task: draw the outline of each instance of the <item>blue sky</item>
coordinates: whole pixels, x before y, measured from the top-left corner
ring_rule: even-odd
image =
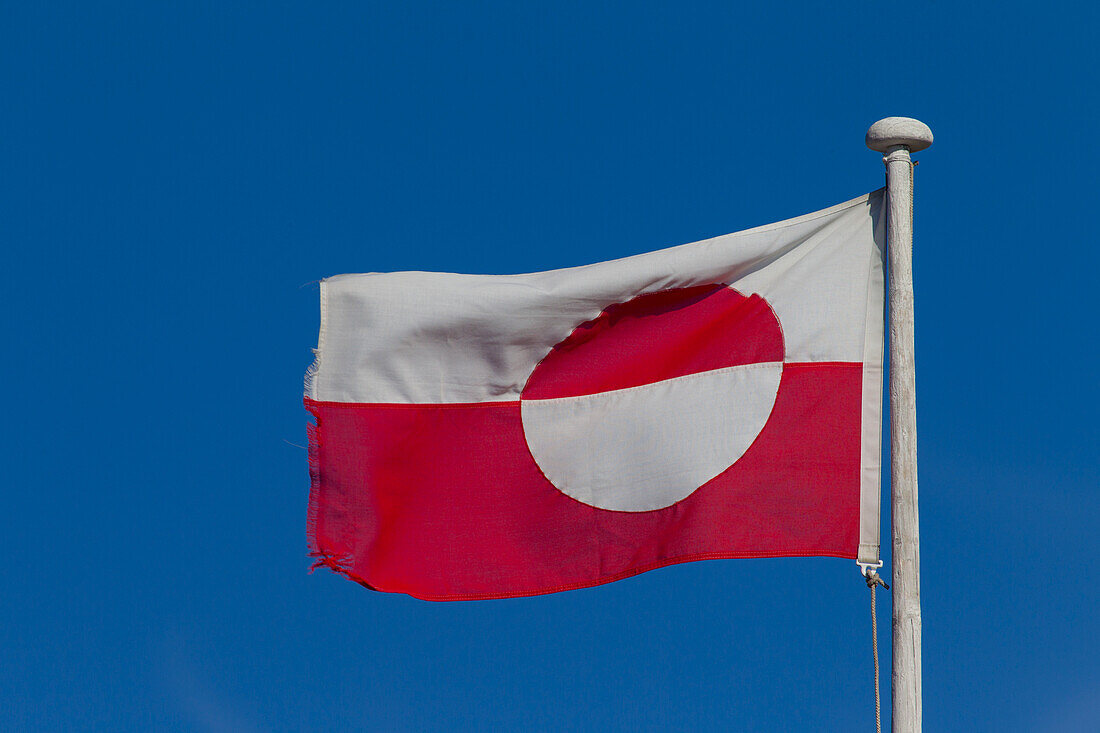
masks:
[[[524,730],[870,730],[873,725],[868,594],[852,562],[830,559],[714,561],[667,568],[598,588],[519,600],[438,605],[366,590],[328,572],[307,573],[305,520],[308,484],[301,382],[318,329],[317,279],[342,272],[413,269],[508,273],[584,264],[699,239],[821,209],[883,185],[881,158],[862,145],[867,126],[884,115],[915,115],[934,128],[936,145],[917,156],[916,284],[926,729],[940,731],[1100,729],[1100,589],[1094,541],[1100,524],[1097,436],[1096,182],[1100,11],[1092,4],[772,4],[688,3],[162,3],[9,4],[0,23],[0,221],[7,400],[0,544],[7,559],[0,610],[0,728],[7,730]],[[879,595],[883,650],[889,650],[889,602]]]

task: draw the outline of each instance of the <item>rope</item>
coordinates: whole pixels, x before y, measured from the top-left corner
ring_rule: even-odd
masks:
[[[915,193],[915,168],[919,161],[912,161],[911,159],[909,168],[910,186],[909,185],[910,192],[909,210],[911,242],[910,247],[912,247],[912,241],[913,233]]]
[[[875,719],[877,733],[882,733],[881,722],[880,690],[879,681],[880,676],[877,631],[876,594],[876,586],[881,585],[888,590],[889,587],[874,570],[868,569],[865,578],[871,594],[872,645],[873,649],[874,679]]]

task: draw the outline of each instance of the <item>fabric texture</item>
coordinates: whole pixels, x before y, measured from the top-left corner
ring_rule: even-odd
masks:
[[[878,560],[883,303],[883,195],[878,191],[830,209],[776,224],[611,262],[542,273],[502,276],[408,273],[345,275],[323,280],[321,331],[304,401],[316,420],[310,431],[310,545],[318,562],[370,588],[437,600],[522,596],[594,585],[673,563],[712,558],[819,555]]]

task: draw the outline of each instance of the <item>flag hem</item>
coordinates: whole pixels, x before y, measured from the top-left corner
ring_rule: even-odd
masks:
[[[885,284],[882,241],[884,241],[882,204],[885,200],[882,189],[869,194],[868,203],[878,194],[880,210],[872,235],[873,246],[868,261],[867,288],[863,366],[861,434],[859,542],[856,555],[859,562],[877,563],[880,557],[881,495],[881,436],[884,340],[885,332]]]

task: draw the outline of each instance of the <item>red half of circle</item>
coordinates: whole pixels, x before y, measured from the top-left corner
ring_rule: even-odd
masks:
[[[766,301],[757,295],[746,296],[721,283],[649,293],[608,307],[598,317],[580,325],[536,366],[521,395],[525,399],[546,399],[592,394],[648,384],[680,376],[746,364],[782,361],[785,353],[780,322]]]

